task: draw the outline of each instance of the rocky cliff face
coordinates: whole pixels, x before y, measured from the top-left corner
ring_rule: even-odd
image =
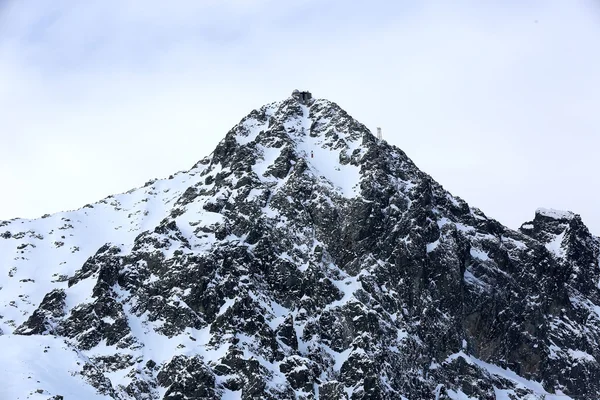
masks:
[[[575,214],[541,209],[517,231],[510,230],[448,192],[417,168],[401,150],[377,139],[336,104],[325,100],[300,101],[292,97],[253,111],[227,134],[212,154],[189,170],[76,210],[31,220],[0,221],[0,346],[17,348],[21,363],[3,367],[7,382],[0,390],[0,398],[42,398],[167,399],[541,399],[600,399],[600,243]],[[50,364],[66,377],[59,381],[39,371]]]

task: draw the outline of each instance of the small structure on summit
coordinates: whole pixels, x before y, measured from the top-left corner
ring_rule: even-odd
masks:
[[[312,94],[308,91],[300,91],[296,88],[292,93],[292,97],[293,97],[299,101],[304,103],[312,99]]]
[[[382,140],[382,131],[381,127],[377,127],[377,138],[378,140]]]

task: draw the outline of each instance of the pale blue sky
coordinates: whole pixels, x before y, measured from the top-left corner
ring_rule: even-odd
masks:
[[[513,229],[532,217],[536,207],[567,209],[579,213],[596,234],[600,234],[600,214],[595,210],[599,191],[596,178],[600,165],[597,150],[600,146],[600,54],[597,50],[600,33],[600,7],[594,0],[456,1],[377,1],[363,2],[303,0],[292,2],[266,0],[184,1],[128,1],[6,0],[0,3],[0,160],[0,218],[29,217],[76,207],[189,167],[208,153],[233,125],[254,108],[287,97],[294,88],[310,89],[314,95],[335,101],[372,130],[381,125],[386,139],[404,150],[424,170],[452,192]]]

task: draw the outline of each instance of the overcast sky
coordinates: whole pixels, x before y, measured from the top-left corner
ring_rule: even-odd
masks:
[[[272,0],[149,1],[101,0],[0,0],[0,218],[29,217],[75,208],[188,168],[212,151],[228,130],[255,107],[288,97],[294,88],[311,90],[315,97],[333,100],[374,131],[380,125],[386,140],[404,150],[417,164],[450,191],[513,229],[533,217],[536,207],[564,209],[579,213],[595,235],[600,235],[598,172],[600,168],[600,3],[595,0],[422,1]]]

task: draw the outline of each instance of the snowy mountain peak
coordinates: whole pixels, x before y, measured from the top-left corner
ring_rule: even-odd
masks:
[[[300,91],[296,88],[292,93],[291,97],[305,104],[309,104],[313,101],[312,99],[312,95],[310,92],[306,91]]]
[[[590,234],[578,215],[568,218],[544,210],[517,232],[507,228],[451,194],[416,166],[401,150],[375,138],[368,129],[331,101],[297,95],[252,111],[227,133],[212,154],[190,169],[69,212],[59,213],[35,220],[0,221],[0,347],[20,350],[0,353],[0,371],[8,384],[0,385],[0,398],[88,398],[129,400],[256,399],[325,400],[510,398],[515,399],[600,398],[600,306],[599,273],[600,240]],[[59,379],[46,375],[50,365],[60,366]]]
[[[370,131],[351,117],[335,103],[322,99],[312,99],[308,104],[291,97],[283,101],[269,104],[253,111],[231,130],[215,151],[213,161],[227,167],[236,169],[242,155],[261,181],[266,182],[284,178],[294,170],[306,168],[315,179],[322,178],[343,196],[352,197],[357,195],[361,176],[361,158],[376,144]]]
[[[546,243],[554,239],[559,235],[563,234],[570,226],[582,224],[580,216],[569,211],[563,211],[551,209],[540,208],[536,210],[533,221],[527,222],[520,227],[520,231],[541,241]]]
[[[354,119],[335,103],[324,99],[313,99],[307,104],[292,97],[285,100],[269,104],[253,111],[231,130],[238,136],[238,141],[242,144],[248,144],[255,140],[265,137],[286,135],[295,140],[302,142],[307,138],[321,137],[329,140],[311,144],[327,147],[342,147],[349,142],[354,142],[362,139],[365,134],[373,135],[366,127]]]
[[[538,208],[535,213],[537,217],[537,215],[544,217],[560,220],[572,220],[575,216],[574,212],[551,209],[542,208]]]

